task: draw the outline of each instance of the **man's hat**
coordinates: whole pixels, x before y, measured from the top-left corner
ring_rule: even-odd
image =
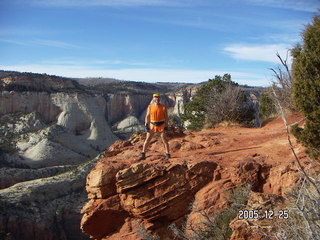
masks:
[[[155,94],[154,92],[153,97],[160,97],[160,94],[156,93]]]

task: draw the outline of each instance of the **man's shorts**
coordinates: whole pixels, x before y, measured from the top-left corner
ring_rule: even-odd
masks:
[[[152,132],[159,133],[163,132],[165,127],[165,122],[150,122],[150,129]]]

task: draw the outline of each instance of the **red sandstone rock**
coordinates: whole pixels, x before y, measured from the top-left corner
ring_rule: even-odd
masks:
[[[118,163],[106,164],[106,159],[101,159],[87,177],[87,180],[86,189],[88,193],[88,197],[92,199],[93,198],[100,198],[104,199],[108,197],[116,194],[116,184],[115,186],[116,180],[116,175],[119,170],[123,169],[126,165],[122,163]]]
[[[81,227],[82,231],[88,234],[92,238],[99,239],[107,235],[116,231],[124,224],[125,220],[129,215],[120,205],[120,201],[119,196],[115,195],[104,200],[100,199],[93,199],[87,203],[85,207],[81,210],[84,215],[81,222]]]
[[[130,168],[120,171],[117,175],[117,187],[123,208],[132,215],[138,218],[142,218],[152,222],[167,219],[168,221],[177,219],[185,215],[189,210],[190,202],[197,191],[207,183],[212,180],[213,172],[216,164],[212,162],[201,162],[191,165],[184,164],[168,165],[157,165],[140,163],[132,165]]]
[[[283,206],[283,194],[297,182],[298,174],[292,155],[286,141],[287,137],[281,120],[276,120],[260,129],[252,129],[237,127],[224,127],[196,132],[186,132],[184,137],[177,137],[169,141],[170,145],[172,158],[168,161],[164,160],[164,154],[163,145],[159,137],[155,137],[151,144],[146,160],[137,162],[144,140],[145,134],[136,134],[127,142],[118,142],[110,147],[106,157],[100,161],[88,176],[87,185],[90,201],[83,209],[84,215],[82,222],[82,230],[96,239],[110,240],[115,239],[130,240],[143,238],[139,232],[141,228],[159,235],[161,239],[174,239],[173,233],[168,230],[168,226],[174,222],[178,227],[183,224],[198,223],[204,220],[197,212],[204,209],[210,214],[221,211],[227,206],[228,190],[245,183],[250,183],[253,187],[246,209],[262,209],[271,208],[276,211]],[[262,235],[247,224],[252,224],[258,228],[266,224],[271,227],[274,222],[247,222],[235,218],[230,225],[233,232],[231,240],[250,239],[261,239]],[[114,217],[115,212],[119,212],[119,218]],[[116,221],[100,220],[114,218]]]

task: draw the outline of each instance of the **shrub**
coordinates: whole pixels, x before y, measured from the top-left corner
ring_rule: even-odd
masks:
[[[209,79],[207,83],[203,84],[198,90],[196,94],[190,102],[186,104],[185,110],[185,114],[181,116],[182,120],[189,123],[188,128],[194,130],[199,130],[203,128],[205,123],[206,124],[213,126],[223,121],[233,121],[241,123],[246,123],[251,121],[254,117],[254,109],[247,103],[245,94],[237,84],[231,80],[231,75],[226,73],[223,77],[217,76],[213,79]]]
[[[172,108],[169,108],[168,111],[168,127],[171,128],[177,128],[183,130],[183,127],[180,117],[174,113]]]
[[[145,226],[141,223],[136,223],[137,229],[137,233],[138,237],[139,237],[144,240],[160,240],[160,238],[158,234],[154,233],[153,233],[149,230],[147,230]]]
[[[253,108],[247,103],[247,99],[245,94],[240,87],[229,83],[227,83],[223,91],[214,95],[210,95],[208,99],[208,103],[206,108],[207,110],[208,122],[214,126],[221,122],[226,121],[232,122],[241,123],[245,125],[249,125],[252,119],[254,119],[254,114],[255,112]]]
[[[276,110],[275,102],[273,98],[274,97],[271,92],[271,88],[267,88],[261,92],[259,102],[259,118],[262,123],[277,113],[277,108]]]
[[[281,221],[276,234],[281,239],[286,239],[309,240],[307,239],[320,240],[320,195],[319,180],[315,180],[317,177],[312,179],[316,181],[315,184],[313,184],[305,178],[288,194],[288,196],[290,203],[288,207],[289,211],[289,217],[286,221],[282,222]],[[309,178],[312,176],[310,174]]]

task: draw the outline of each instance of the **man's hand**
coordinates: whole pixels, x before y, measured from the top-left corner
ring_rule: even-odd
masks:
[[[145,127],[147,133],[148,132],[150,131],[149,124],[147,123],[145,123]]]

